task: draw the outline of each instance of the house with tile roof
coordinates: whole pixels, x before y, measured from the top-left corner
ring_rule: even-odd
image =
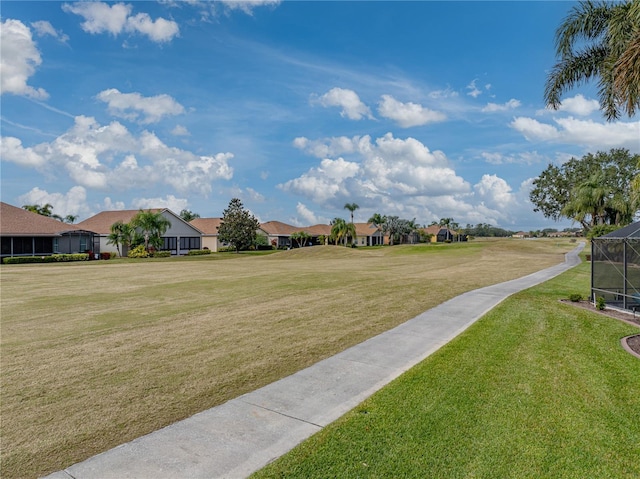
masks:
[[[433,243],[437,242],[456,241],[466,241],[466,235],[460,235],[455,231],[446,227],[438,225],[432,225],[425,228],[421,228],[419,231],[424,235],[431,235],[430,240]]]
[[[0,227],[1,257],[22,256],[46,256],[54,254],[66,254],[90,252],[96,252],[95,233],[84,226],[65,223],[50,217],[44,216],[0,201]]]
[[[160,249],[164,251],[170,251],[172,255],[185,255],[191,250],[198,250],[202,248],[202,232],[195,226],[183,220],[183,219],[168,208],[143,210],[155,213],[161,213],[171,224],[163,236],[163,245]],[[111,226],[118,221],[129,223],[140,210],[117,210],[101,212],[81,222],[76,225],[96,233],[98,240],[100,252],[118,253],[116,246],[108,243],[108,237],[111,232]],[[122,250],[123,255],[128,254]]]
[[[381,245],[385,244],[385,235],[383,233],[377,226],[371,223],[354,223],[356,230],[356,237],[353,243],[359,246],[368,246]],[[386,242],[388,245],[388,236]]]
[[[218,238],[220,233],[218,231],[223,218],[196,218],[190,221],[190,224],[202,232],[201,243],[202,249],[208,249],[213,252],[217,252],[220,245]]]
[[[290,236],[297,232],[304,231],[304,228],[294,226],[278,221],[269,221],[261,224],[258,233],[260,234],[266,235],[269,243],[270,244],[277,249],[280,248],[289,248],[294,246]]]

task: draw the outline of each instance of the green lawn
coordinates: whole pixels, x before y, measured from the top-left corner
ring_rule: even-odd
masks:
[[[621,337],[640,332],[628,324],[558,302],[570,293],[589,291],[589,264],[583,264],[553,280],[511,297],[489,313],[460,336],[363,403],[357,408],[254,476],[258,478],[286,477],[311,478],[569,478],[640,478],[640,360],[624,351],[620,344]]]
[[[369,249],[334,247],[312,247],[266,255],[220,254],[198,257],[1,266],[0,402],[2,478],[35,477],[52,472],[275,381],[397,325],[450,298],[471,289],[518,277],[562,261],[564,253],[575,246],[566,240],[521,241],[508,239],[475,241],[466,244],[399,246]]]

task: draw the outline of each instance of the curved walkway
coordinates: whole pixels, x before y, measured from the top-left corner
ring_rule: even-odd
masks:
[[[103,453],[50,475],[46,479],[205,478],[243,478],[258,470],[341,416],[388,383],[424,359],[463,331],[488,311],[512,294],[550,279],[579,263],[578,253],[585,247],[581,244],[565,256],[565,262],[521,278],[468,292],[452,299],[388,331],[281,380]]]

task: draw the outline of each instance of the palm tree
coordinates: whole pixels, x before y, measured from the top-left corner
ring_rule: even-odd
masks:
[[[346,236],[347,224],[345,220],[341,218],[335,218],[331,223],[332,226],[331,231],[331,237],[335,242],[336,246],[342,238]]]
[[[146,211],[140,210],[130,223],[132,227],[138,229],[144,238],[144,245],[147,252],[150,244],[158,248],[162,247],[162,235],[172,226],[169,220],[163,216],[161,212],[154,213],[150,210]]]
[[[570,200],[565,206],[562,211],[563,215],[579,222],[588,230],[597,225],[605,223],[607,200],[610,192],[604,185],[603,174],[595,174],[572,190]]]
[[[382,231],[382,227],[386,221],[386,217],[379,214],[380,213],[375,213],[370,219],[369,217],[368,223],[370,223],[374,225],[378,230]],[[384,244],[384,231],[383,233],[382,244]]]
[[[41,206],[37,204],[29,205],[23,205],[22,209],[44,216],[51,217],[52,213],[53,205],[46,203],[45,205]]]
[[[200,218],[200,215],[191,211],[187,209],[183,209],[180,213],[180,216],[184,221],[189,222],[193,220],[193,219]]]
[[[358,209],[359,209],[359,205],[358,205],[355,203],[347,203],[344,205],[344,209],[346,209],[350,211],[351,217],[351,222],[353,225],[354,219],[354,211]]]
[[[588,0],[580,3],[574,7],[556,32],[556,53],[559,60],[547,78],[544,95],[547,105],[557,110],[561,103],[560,97],[566,91],[597,77],[598,81],[600,104],[608,121],[619,118],[621,109],[632,117],[640,106],[640,2],[634,0],[617,3],[605,1],[595,2]],[[585,45],[581,50],[576,47]]]
[[[120,244],[122,243],[122,237],[121,232],[124,225],[123,221],[118,221],[111,225],[109,234],[107,237],[107,244],[111,244],[115,245],[118,253],[118,256],[122,256],[120,248]]]

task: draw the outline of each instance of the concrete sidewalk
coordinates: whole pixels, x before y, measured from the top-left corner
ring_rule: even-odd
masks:
[[[205,478],[243,478],[260,469],[353,408],[376,391],[424,359],[463,331],[488,311],[512,294],[550,279],[579,263],[578,254],[585,245],[581,245],[565,256],[564,263],[518,279],[468,292],[450,300],[388,331],[281,380],[103,453],[50,475],[46,479]]]

